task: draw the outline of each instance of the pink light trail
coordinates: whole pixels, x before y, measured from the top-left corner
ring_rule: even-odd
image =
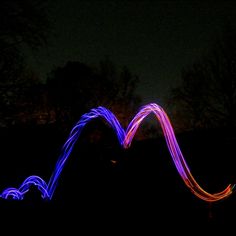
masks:
[[[128,148],[131,144],[136,132],[144,119],[151,113],[153,112],[160,124],[172,159],[178,172],[186,185],[194,195],[203,200],[209,202],[215,202],[226,198],[232,194],[235,186],[230,184],[222,191],[217,193],[210,193],[206,191],[200,186],[192,175],[178,144],[173,128],[169,119],[162,107],[154,103],[150,103],[142,107],[130,123],[125,132],[124,130],[115,116],[111,111],[103,107],[94,108],[89,112],[82,115],[80,119],[71,131],[69,136],[62,148],[61,154],[59,157],[54,170],[47,184],[41,177],[33,175],[26,178],[19,188],[15,188],[11,187],[4,190],[0,195],[1,198],[7,199],[12,198],[12,199],[21,200],[28,191],[32,185],[35,185],[41,193],[43,198],[51,199],[57,186],[60,175],[69,156],[85,125],[91,120],[99,117],[105,120],[114,130],[120,143],[124,148]]]

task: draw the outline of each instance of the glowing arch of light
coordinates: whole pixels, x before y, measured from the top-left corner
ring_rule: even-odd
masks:
[[[124,130],[115,116],[111,111],[101,106],[93,109],[89,112],[82,115],[80,119],[71,131],[69,136],[63,147],[53,172],[48,183],[38,176],[28,176],[19,188],[6,188],[0,195],[0,197],[6,199],[10,198],[19,200],[23,198],[25,193],[29,191],[31,185],[37,186],[42,195],[42,198],[52,199],[55,190],[61,173],[70,154],[85,125],[91,120],[99,117],[105,119],[115,131],[120,144],[125,148],[129,147],[136,132],[144,118],[153,112],[160,123],[169,151],[178,172],[186,185],[196,196],[205,201],[212,202],[224,199],[225,198],[232,194],[235,185],[229,185],[221,192],[211,194],[204,190],[197,182],[192,175],[188,166],[183,156],[175,136],[174,131],[167,115],[162,107],[154,103],[150,103],[142,107],[130,123],[125,132]]]

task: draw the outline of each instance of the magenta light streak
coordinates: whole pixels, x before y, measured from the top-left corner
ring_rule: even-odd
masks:
[[[143,106],[130,123],[127,128],[126,133],[117,119],[111,111],[103,107],[94,108],[88,113],[84,114],[71,131],[69,136],[62,148],[62,150],[57,162],[54,170],[49,180],[48,184],[41,178],[37,176],[31,176],[25,179],[19,188],[8,188],[3,191],[0,197],[6,199],[10,198],[19,200],[23,198],[25,193],[29,191],[31,185],[35,185],[41,193],[43,198],[51,199],[52,198],[58,182],[60,175],[69,156],[76,142],[80,135],[82,130],[87,123],[93,119],[100,117],[109,123],[116,133],[119,142],[124,148],[128,148],[131,144],[134,136],[136,132],[143,120],[147,116],[152,112],[154,113],[161,126],[169,150],[172,158],[177,170],[187,187],[198,197],[206,201],[217,201],[228,197],[232,192],[235,185],[229,185],[221,192],[213,194],[207,192],[199,186],[197,182],[192,175],[180,149],[170,122],[166,113],[160,106],[154,103],[150,103],[149,105]]]

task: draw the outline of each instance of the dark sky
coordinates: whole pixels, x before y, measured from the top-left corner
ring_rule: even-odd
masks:
[[[232,1],[189,1],[104,1],[54,0],[49,3],[49,7],[50,19],[54,33],[47,48],[44,48],[30,57],[30,61],[36,71],[40,73],[43,78],[55,67],[64,65],[69,60],[77,60],[89,64],[95,65],[107,55],[119,67],[124,65],[128,66],[132,73],[137,74],[140,79],[138,91],[142,96],[144,103],[149,102],[155,102],[162,103],[172,87],[180,81],[180,77],[181,69],[196,59],[205,52],[211,43],[218,35],[225,21],[236,22],[236,4]]]

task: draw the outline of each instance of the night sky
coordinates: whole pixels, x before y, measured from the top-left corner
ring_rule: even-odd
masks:
[[[47,73],[57,66],[62,66],[69,60],[77,60],[87,64],[96,65],[107,56],[114,62],[117,67],[128,66],[132,73],[138,75],[140,79],[138,88],[138,92],[142,97],[143,103],[152,102],[164,103],[170,89],[180,82],[181,69],[197,59],[206,51],[220,32],[226,20],[232,23],[236,22],[236,4],[232,1],[219,1],[210,3],[205,1],[102,1],[55,0],[50,2],[48,6],[49,17],[52,25],[52,34],[49,39],[49,44],[38,52],[29,55],[29,62],[37,73],[45,80]]]

